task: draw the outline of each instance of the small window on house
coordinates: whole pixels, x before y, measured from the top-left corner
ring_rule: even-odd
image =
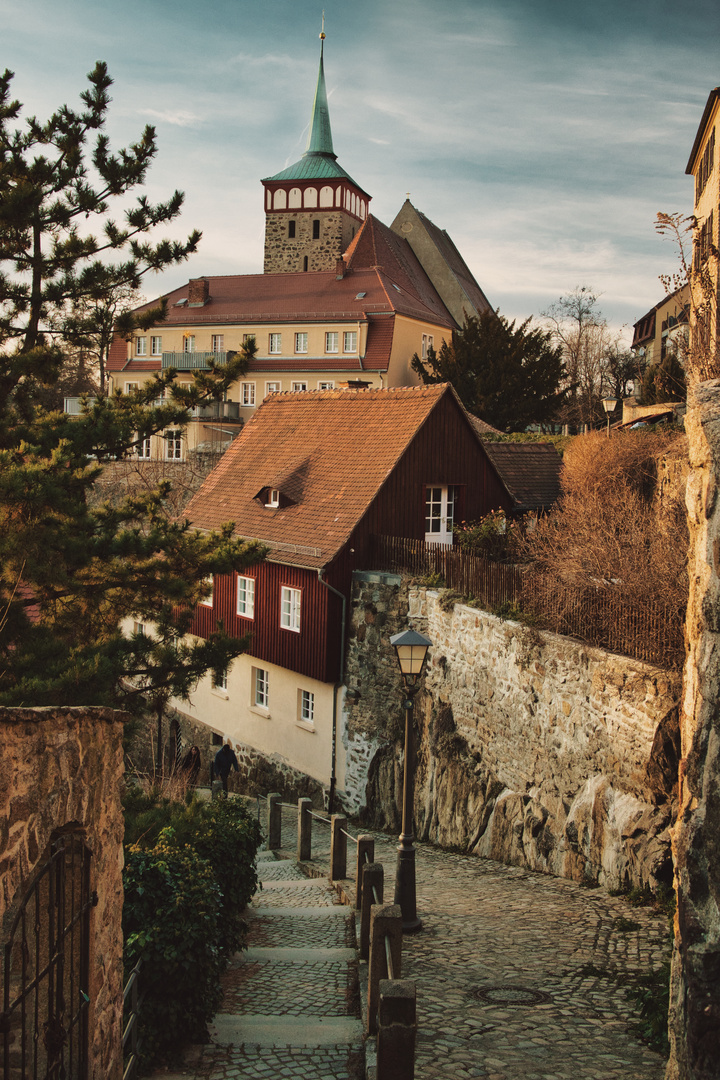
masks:
[[[366,294],[367,293],[363,291],[356,294],[355,299],[358,300],[365,298]]]
[[[253,668],[253,704],[258,707],[267,710],[269,707],[269,673],[267,669],[257,668]]]
[[[298,696],[298,721],[304,725],[314,727],[314,710],[315,702],[313,693],[306,690],[300,690]]]
[[[183,353],[193,353],[195,350],[195,335],[185,335],[183,338]]]
[[[308,336],[307,332],[295,333],[295,353],[307,353],[308,349]]]
[[[214,353],[219,353],[224,351],[224,334],[215,334],[211,336],[211,351]]]
[[[337,353],[339,350],[339,332],[326,332],[325,337],[325,353]]]
[[[133,624],[133,633],[137,636],[147,636],[146,629],[146,625],[142,622],[135,621]]]
[[[303,263],[303,271],[306,272],[308,271],[308,256],[304,256]]]
[[[255,335],[251,333],[243,333],[242,336],[241,341],[243,345],[247,345],[250,341],[255,342]]]
[[[301,601],[301,590],[284,586],[281,589],[281,602],[280,623],[281,627],[296,632],[300,633]]]
[[[136,445],[136,456],[140,459],[148,460],[151,456],[151,437],[147,436],[140,440]]]
[[[182,432],[178,431],[172,431],[166,433],[164,437],[166,441],[166,460],[173,461],[181,461],[183,456]]]
[[[313,227],[312,237],[315,241],[320,238],[320,221],[316,218],[313,222]]]
[[[245,618],[254,619],[255,578],[239,576],[237,584],[237,614]]]
[[[124,390],[126,394],[131,393],[139,388],[139,384],[136,382],[125,382],[124,386]]]
[[[271,333],[269,336],[269,354],[280,354],[282,351],[282,337],[281,333]]]
[[[228,673],[227,668],[216,673],[212,678],[212,688],[216,691],[227,693],[228,685]]]
[[[162,336],[152,336],[150,340],[151,342],[151,356],[158,356],[162,355]]]
[[[251,407],[255,405],[255,382],[242,382],[240,386],[241,394],[241,404],[245,407]]]
[[[215,732],[212,732],[212,746],[223,746],[223,736]]]
[[[267,498],[266,507],[274,508],[279,507],[280,495],[279,490],[275,489],[269,489]]]
[[[204,606],[213,607],[214,578],[211,576],[205,579],[205,583],[209,588],[209,594],[199,602]]]
[[[265,384],[265,394],[266,398],[269,394],[281,392],[281,385],[280,381],[267,381]]]
[[[292,383],[292,392],[300,392],[307,391],[308,385],[306,381],[296,381]]]
[[[322,380],[318,382],[318,390],[330,390],[334,389],[335,385],[334,380]]]
[[[147,337],[143,336],[141,337],[137,337],[135,342],[136,346],[136,356],[145,356],[147,353]]]
[[[357,331],[349,331],[344,333],[343,338],[343,351],[346,353],[353,353],[357,351]]]
[[[291,219],[288,223],[288,238],[294,239],[296,235],[296,221]]]

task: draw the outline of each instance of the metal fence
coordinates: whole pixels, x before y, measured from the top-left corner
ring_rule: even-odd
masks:
[[[507,565],[471,555],[449,545],[433,545],[412,539],[378,536],[373,538],[373,564],[384,570],[437,577],[445,586],[481,603],[484,607],[510,616],[521,613],[539,628],[580,639],[586,643],[670,669],[681,668],[684,658],[684,607],[675,607],[624,596],[622,591],[589,584],[584,586],[566,585],[533,569]]]

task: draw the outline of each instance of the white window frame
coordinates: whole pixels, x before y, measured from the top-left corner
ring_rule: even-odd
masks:
[[[313,692],[302,689],[298,689],[298,715],[297,720],[298,724],[307,730],[315,731],[315,696]]]
[[[280,609],[280,627],[300,634],[301,622],[302,590],[289,586],[281,586]]]
[[[217,682],[213,676],[211,676],[211,687],[213,691],[223,697],[228,698],[228,670],[226,667],[219,675]]]
[[[265,396],[267,397],[272,393],[276,393],[281,392],[281,382],[278,380],[274,380],[265,382]]]
[[[140,336],[135,338],[135,355],[139,357],[143,357],[147,355],[147,336]]]
[[[136,457],[143,460],[149,460],[151,457],[151,436],[147,436],[138,442],[135,449]]]
[[[238,616],[248,619],[254,619],[255,585],[255,578],[243,576],[238,576],[237,582],[236,599],[236,612]]]
[[[268,489],[268,496],[265,505],[268,508],[278,508],[280,500],[280,493],[278,489]]]
[[[214,587],[214,577],[211,575],[205,579],[205,582],[210,584],[210,591],[208,596],[200,600],[200,604],[204,606],[213,607]]]
[[[268,351],[270,355],[282,354],[282,334],[278,332],[269,334],[268,343]]]
[[[339,331],[325,332],[325,353],[339,353]]]
[[[138,621],[134,621],[133,626],[133,631],[135,635],[148,636],[147,631],[146,624]]]
[[[295,354],[306,354],[308,351],[308,332],[296,332],[294,336],[295,340]]]
[[[255,341],[256,337],[255,333],[243,333],[242,335],[241,342],[243,345],[247,344],[250,340]]]
[[[151,337],[151,356],[162,356],[162,336],[155,335]]]
[[[292,392],[303,392],[307,391],[308,387],[307,381],[296,381],[292,383]]]
[[[196,335],[183,335],[183,353],[195,353],[195,347]]]
[[[224,352],[224,334],[213,334],[211,337],[211,351],[214,353],[220,353]]]
[[[252,701],[254,706],[258,709],[263,710],[266,714],[269,709],[269,673],[268,669],[259,668],[253,667],[252,671],[253,675],[253,692]]]
[[[240,384],[241,396],[241,405],[244,407],[254,407],[256,402],[255,391],[256,382],[243,382]]]
[[[164,439],[166,444],[165,455],[165,459],[169,461],[182,461],[184,457],[182,432],[179,430],[169,432],[165,432]]]
[[[318,380],[318,390],[332,390],[335,388],[335,384],[334,380]]]
[[[345,331],[343,335],[343,352],[348,353],[353,353],[357,352],[357,331]]]
[[[426,485],[425,492],[425,542],[429,544],[452,544],[454,519],[456,514],[459,490],[457,486],[435,485]]]
[[[139,382],[124,382],[124,392],[127,394],[139,389]]]

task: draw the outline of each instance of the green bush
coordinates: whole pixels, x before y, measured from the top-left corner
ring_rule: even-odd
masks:
[[[498,561],[514,559],[517,549],[517,538],[520,527],[518,523],[508,519],[504,511],[501,509],[492,511],[476,522],[463,521],[453,528],[454,539],[461,550],[468,554],[479,556]]]
[[[145,1065],[169,1055],[184,1041],[203,1041],[207,1035],[207,1024],[219,1006],[221,998],[219,978],[225,963],[219,946],[222,896],[210,864],[189,847],[178,846],[171,829],[162,832],[156,845],[148,850],[132,844],[125,854],[123,923],[125,978],[141,959],[140,989],[143,997],[140,1019],[141,1056]]]

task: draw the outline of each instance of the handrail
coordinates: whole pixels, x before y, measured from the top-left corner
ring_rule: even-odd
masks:
[[[322,822],[327,825],[331,825],[331,821],[327,818],[317,814],[311,811],[308,811],[309,815],[317,820]]]
[[[394,979],[391,943],[389,935],[386,933],[384,936],[384,940],[385,952],[388,976],[390,980]]]
[[[349,839],[353,841],[357,845],[359,842],[359,837],[355,837],[353,836],[345,830],[341,829],[340,831]]]
[[[123,1030],[122,1041],[123,1058],[125,1058],[127,1043],[131,1044],[123,1074],[123,1080],[134,1080],[138,1070],[138,1057],[141,1041],[138,1034],[140,1010],[143,998],[138,991],[140,980],[139,976],[142,966],[142,958],[140,958],[132,970],[123,991],[123,1012],[130,996],[130,1013]]]

